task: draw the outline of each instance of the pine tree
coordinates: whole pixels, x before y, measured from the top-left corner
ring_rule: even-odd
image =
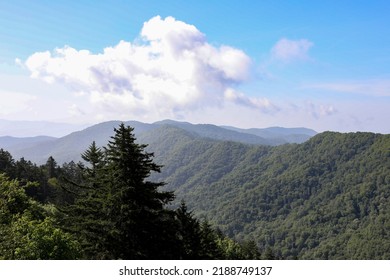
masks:
[[[112,239],[112,246],[116,257],[124,259],[164,258],[174,254],[163,251],[169,250],[166,245],[167,235],[170,231],[169,228],[172,224],[173,212],[164,208],[164,206],[173,200],[174,196],[172,192],[159,192],[157,189],[165,184],[161,182],[151,182],[146,180],[152,172],[160,172],[161,167],[153,162],[153,154],[145,151],[146,145],[137,144],[133,132],[133,128],[127,127],[122,123],[118,129],[114,129],[115,134],[110,140],[106,149],[107,164],[106,169],[106,182],[110,187],[110,201],[112,208],[109,214],[115,226],[118,231]]]
[[[115,257],[111,251],[111,246],[112,236],[115,229],[111,218],[108,213],[110,212],[111,206],[109,198],[110,191],[105,181],[105,155],[101,148],[97,147],[95,142],[92,142],[88,149],[81,155],[86,165],[80,163],[79,166],[83,175],[83,182],[79,184],[67,178],[63,178],[62,183],[64,188],[75,196],[74,202],[61,209],[65,216],[63,216],[65,227],[68,231],[78,236],[83,249],[84,258],[91,259],[111,259]]]
[[[176,217],[178,221],[178,237],[180,241],[180,248],[181,250],[179,256],[180,259],[201,259],[201,230],[199,221],[195,218],[193,216],[192,212],[189,212],[185,203],[182,201],[181,205],[176,211]]]
[[[101,148],[97,147],[95,141],[92,142],[92,143],[86,151],[82,154],[81,155],[82,159],[90,166],[84,167],[86,166],[81,166],[81,168],[85,171],[87,176],[91,179],[94,180],[98,175],[99,170],[104,166],[104,153]]]
[[[212,228],[210,224],[207,220],[203,220],[201,224],[201,251],[200,258],[203,259],[222,259],[224,258],[223,253],[221,248],[218,244],[218,240],[219,238],[217,232]]]

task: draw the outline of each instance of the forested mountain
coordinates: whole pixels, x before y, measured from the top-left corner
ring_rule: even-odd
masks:
[[[133,123],[137,137],[137,143],[147,143],[146,151],[154,154],[155,163],[162,165],[161,173],[153,172],[150,181],[167,183],[160,188],[165,192],[174,192],[176,199],[170,203],[170,209],[180,209],[180,201],[185,201],[188,208],[200,220],[205,219],[229,237],[243,244],[256,244],[263,258],[300,259],[390,259],[390,135],[367,133],[346,133],[326,132],[318,134],[301,144],[288,144],[276,146],[251,144],[219,140],[214,137],[206,137],[210,127],[201,125],[195,127],[189,124],[173,125],[169,122],[154,124]],[[101,139],[113,134],[105,132],[120,122],[110,122],[89,128],[85,131],[78,132],[58,140],[78,139],[80,145],[94,140],[97,147],[105,145]],[[59,172],[71,174],[77,182],[78,166],[74,163],[66,164],[60,169],[50,157],[42,170],[32,168],[31,174],[39,172],[55,174]],[[46,188],[38,188],[38,198],[55,197],[51,192],[57,184],[55,180],[39,182]],[[1,169],[16,174],[23,174],[26,164],[2,165],[10,155],[4,154],[0,165]],[[30,180],[40,181],[32,176]],[[89,135],[85,139],[79,135]],[[68,239],[65,231],[63,238]],[[47,180],[53,176],[47,175]]]
[[[167,189],[174,190],[178,198],[185,200],[190,208],[195,210],[198,216],[205,216],[230,236],[240,240],[251,238],[257,241],[262,251],[271,247],[275,254],[283,258],[338,259],[390,258],[390,136],[370,133],[343,133],[326,132],[315,136],[303,144],[292,144],[275,147],[246,145],[241,143],[194,139],[187,133],[176,128],[160,129],[160,136],[150,143],[149,149],[155,152],[157,161],[166,167],[154,177],[168,182]]]
[[[110,121],[95,125],[59,138],[47,137],[10,138],[9,136],[0,137],[0,148],[7,149],[15,158],[19,158],[23,157],[38,164],[44,164],[49,156],[53,156],[58,163],[62,163],[81,160],[81,154],[89,145],[93,140],[100,146],[104,145],[112,134],[113,128],[119,125],[122,121]],[[150,124],[134,121],[123,122],[134,128],[137,138],[143,137],[143,134],[149,131],[157,130],[161,127],[172,127],[181,128],[196,137],[201,138],[207,138],[216,140],[235,141],[243,143],[274,146],[291,142],[300,142],[311,137],[315,132],[308,129],[304,130],[300,129],[300,133],[307,133],[297,135],[297,129],[291,128],[284,128],[282,133],[273,133],[274,128],[270,128],[268,134],[263,131],[268,131],[268,129],[262,129],[262,133],[267,135],[267,139],[258,135],[258,129],[249,130],[246,132],[240,132],[238,128],[231,127],[230,129],[208,124],[202,124],[196,125],[188,123],[166,120]],[[154,140],[150,136],[145,143]]]
[[[102,149],[93,141],[81,156],[84,162],[76,164],[72,162],[58,166],[54,158],[49,157],[45,165],[38,166],[22,158],[16,162],[10,153],[0,148],[0,259],[165,259],[259,259],[261,255],[254,241],[250,241],[238,243],[212,227],[208,221],[196,219],[183,202],[175,209],[167,207],[175,198],[173,192],[160,189],[166,183],[147,179],[152,172],[159,172],[161,167],[153,161],[153,154],[145,151],[147,145],[135,143],[134,129],[122,123],[114,130],[114,134]]]

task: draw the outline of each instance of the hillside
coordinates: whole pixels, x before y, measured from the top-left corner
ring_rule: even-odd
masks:
[[[183,131],[176,130],[177,138],[167,138],[164,132],[170,135],[174,132],[161,131],[160,138],[150,142],[149,149],[155,152],[156,160],[164,166],[162,174],[156,174],[154,178],[166,181],[168,189],[175,190],[178,200],[183,199],[194,209],[198,216],[205,216],[230,236],[239,239],[254,238],[263,250],[271,246],[277,255],[284,258],[329,259],[351,259],[390,258],[390,136],[368,133],[352,133],[346,134],[327,132],[317,135],[303,144],[284,145],[276,147],[247,145],[234,142],[206,141],[192,138]]]
[[[255,241],[263,253],[269,248],[277,258],[289,259],[390,259],[390,135],[367,133],[344,133],[326,132],[318,134],[301,144],[288,144],[276,146],[251,144],[220,139],[230,134],[208,125],[195,125],[165,121],[157,124],[146,124],[135,122],[125,123],[134,127],[139,143],[149,143],[147,150],[154,153],[156,163],[163,165],[162,172],[152,174],[151,180],[166,182],[165,190],[175,191],[176,199],[172,207],[177,207],[181,200],[185,200],[189,208],[200,218],[205,217],[229,236],[239,241]],[[47,141],[29,149],[43,158],[49,155],[49,151],[62,151],[68,154],[58,155],[71,157],[76,152],[81,153],[94,139],[99,146],[105,145],[112,129],[120,123],[115,121],[100,124],[58,139],[37,138],[33,141]],[[10,138],[0,138],[6,142],[12,148]],[[40,154],[42,147],[46,147],[46,154]],[[212,136],[211,131],[220,132]]]

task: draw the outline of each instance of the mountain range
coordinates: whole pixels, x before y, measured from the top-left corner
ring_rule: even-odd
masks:
[[[205,124],[201,125],[166,120],[152,124],[130,121],[124,124],[134,127],[138,143],[148,144],[147,151],[154,153],[154,161],[162,166],[161,173],[153,173],[149,180],[166,182],[164,189],[174,191],[177,205],[183,200],[196,217],[205,218],[227,235],[239,241],[254,240],[262,252],[271,249],[275,257],[286,259],[390,259],[390,135],[361,132],[355,133],[317,132],[303,128],[293,128],[243,129]],[[22,157],[43,165],[49,156],[53,156],[58,163],[78,161],[82,152],[95,140],[98,146],[105,146],[120,121],[112,121],[95,125],[59,138],[45,136],[24,138],[0,137],[0,147],[9,151],[16,159]]]
[[[94,141],[100,146],[105,145],[113,133],[113,128],[119,125],[122,121],[110,121],[88,127],[83,129],[58,138],[49,136],[21,137],[0,136],[0,148],[7,150],[16,158],[24,157],[27,160],[40,164],[45,163],[49,156],[53,156],[58,163],[62,163],[72,161],[78,161],[81,159],[80,154],[87,149],[89,145]],[[208,124],[194,124],[169,120],[165,120],[150,124],[134,121],[127,121],[125,124],[133,127],[137,138],[141,138],[145,143],[154,142],[153,132],[163,127],[173,127],[181,129],[189,133],[195,137],[226,141],[233,141],[248,144],[274,146],[289,143],[300,143],[305,141],[316,134],[314,130],[303,128],[284,128],[276,127],[261,129],[241,129],[233,127],[224,127]]]
[[[32,137],[44,135],[54,137],[61,137],[66,135],[74,131],[80,130],[85,128],[90,125],[84,124],[72,124],[55,122],[43,121],[24,121],[6,120],[0,119],[0,136],[26,137]]]

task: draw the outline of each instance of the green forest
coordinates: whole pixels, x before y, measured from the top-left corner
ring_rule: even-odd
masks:
[[[161,173],[153,177],[168,182],[166,190],[174,190],[178,198],[185,200],[189,208],[194,210],[197,217],[205,217],[227,235],[237,241],[255,240],[261,252],[272,250],[274,257],[281,259],[390,259],[390,135],[360,132],[356,133],[346,133],[326,132],[319,134],[302,144],[291,144],[274,147],[201,139],[179,129],[166,127],[142,138],[150,144],[150,149],[155,151],[157,163],[165,165]]]
[[[136,140],[132,127],[121,124],[104,147],[100,147],[94,142],[81,154],[83,161],[63,163],[60,167],[52,156],[45,164],[39,166],[23,158],[15,160],[9,152],[0,149],[0,259],[390,259],[390,135],[367,133],[346,133],[324,132],[301,144],[288,144],[277,146],[255,145],[205,138],[176,127],[166,125],[144,134]]]
[[[105,147],[99,148],[93,141],[90,146],[82,155],[84,163],[68,163],[58,166],[54,158],[50,157],[45,165],[38,166],[22,158],[16,162],[8,151],[0,150],[0,236],[0,259],[127,259],[257,259],[262,257],[253,241],[238,243],[227,237],[220,231],[212,227],[208,221],[195,219],[183,201],[176,209],[170,206],[175,197],[173,192],[159,190],[165,182],[152,182],[147,179],[152,172],[160,172],[160,166],[153,162],[153,154],[145,151],[146,145],[136,143],[132,128],[121,124]]]

